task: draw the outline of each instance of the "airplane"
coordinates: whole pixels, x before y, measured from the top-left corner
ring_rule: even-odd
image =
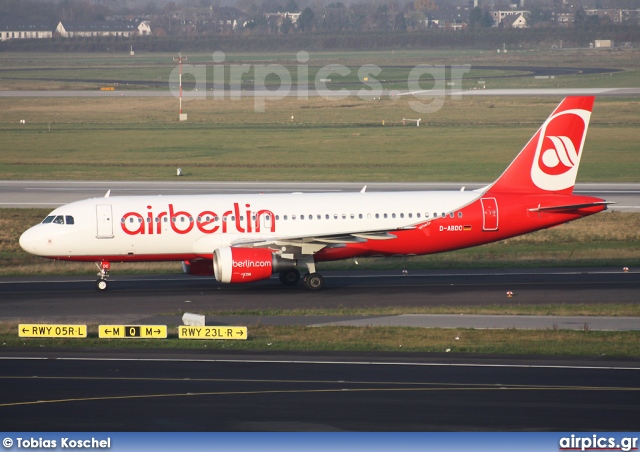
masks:
[[[488,186],[472,191],[436,191],[368,192],[328,193],[144,196],[109,196],[74,202],[55,209],[43,221],[24,232],[20,238],[20,247],[32,254],[56,260],[95,262],[99,269],[96,287],[101,291],[107,289],[111,262],[181,261],[185,272],[193,275],[214,276],[219,283],[247,283],[267,279],[277,272],[283,285],[296,285],[300,280],[300,269],[305,269],[304,286],[310,290],[321,290],[325,284],[323,276],[316,271],[316,262],[375,256],[410,256],[444,252],[493,242],[558,225],[606,210],[609,202],[598,198],[572,194],[594,101],[594,96],[565,97],[499,178]]]

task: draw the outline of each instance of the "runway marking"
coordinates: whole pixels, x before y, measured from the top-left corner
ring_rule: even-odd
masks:
[[[93,361],[116,362],[173,362],[177,363],[186,362],[215,363],[251,363],[286,364],[363,365],[405,366],[426,367],[470,367],[493,368],[521,368],[544,369],[605,370],[631,370],[640,371],[640,364],[636,367],[609,366],[551,365],[529,364],[502,364],[462,363],[436,363],[368,361],[330,361],[320,360],[316,361],[308,360],[286,360],[234,359],[210,359],[142,358],[105,358],[83,357],[58,357],[54,358],[43,358],[62,361]],[[8,361],[22,358],[16,357],[8,357],[0,356],[0,360],[4,360]]]
[[[419,273],[407,274],[365,275],[361,274],[345,275],[325,275],[325,279],[354,278],[409,278],[434,278],[453,277],[476,276],[494,276],[498,277],[511,276],[547,276],[552,275],[556,276],[579,275],[614,275],[623,274],[620,270],[611,270],[609,271],[588,271],[584,272],[580,271],[562,272],[504,272],[482,273],[447,273],[429,274]],[[94,279],[74,279],[72,280],[38,280],[0,281],[0,285],[23,284],[54,283],[60,284],[69,283],[77,283],[94,282]],[[174,278],[164,278],[160,279],[148,278],[124,279],[119,280],[111,278],[111,282],[163,282],[167,281],[174,282],[178,281],[187,282],[194,282],[194,279]],[[564,283],[562,284],[600,284],[611,283],[608,281],[604,282],[586,282]],[[215,279],[211,278],[199,278],[196,282],[203,282],[210,281],[216,283]],[[522,285],[549,284],[544,282],[534,282],[528,283],[513,283]],[[473,285],[495,285],[488,283],[486,284],[454,284],[458,286]],[[453,284],[447,283],[443,283],[439,285],[447,286]],[[277,276],[273,276],[269,279],[278,279]],[[630,283],[634,281],[626,281],[622,283]],[[634,274],[635,272],[624,273],[625,274]]]
[[[245,395],[283,394],[337,393],[351,392],[355,393],[368,392],[430,392],[453,391],[585,391],[619,391],[628,392],[640,391],[640,388],[610,387],[538,386],[493,384],[489,385],[470,385],[475,387],[461,384],[455,385],[461,387],[447,387],[453,385],[445,383],[421,383],[433,385],[444,385],[445,387],[409,388],[352,388],[273,390],[195,392],[159,394],[145,394],[118,396],[107,396],[75,398],[30,401],[3,403],[0,407],[7,407],[56,403],[62,403],[92,401],[102,401],[136,399],[144,399],[170,397]],[[321,382],[341,385],[356,384],[363,384],[358,382],[330,381],[332,382]],[[257,382],[287,383],[287,380],[262,381]],[[81,378],[66,377],[72,379],[83,380],[94,379],[98,380],[100,378]],[[291,381],[295,383],[317,383],[313,381]],[[5,378],[27,378],[32,379],[41,377],[1,377]],[[364,383],[369,384],[407,384],[405,383]],[[223,380],[222,381],[242,382],[245,380]],[[176,381],[186,381],[183,379],[176,379]],[[53,379],[62,377],[46,377]]]
[[[32,203],[27,202],[13,203],[0,202],[0,205],[44,205],[59,206],[63,204],[61,203],[56,203],[36,202],[30,202]]]

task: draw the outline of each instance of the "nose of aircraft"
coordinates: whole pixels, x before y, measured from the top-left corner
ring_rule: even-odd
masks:
[[[39,255],[42,251],[45,239],[39,234],[37,230],[37,226],[32,227],[26,231],[20,236],[19,243],[22,249],[30,254]]]

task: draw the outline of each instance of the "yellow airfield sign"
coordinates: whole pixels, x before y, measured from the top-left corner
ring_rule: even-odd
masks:
[[[231,326],[178,326],[179,339],[198,339],[229,340],[247,340],[247,327]]]
[[[19,337],[32,337],[55,338],[87,338],[87,325],[63,325],[41,324],[19,324]]]
[[[167,325],[99,325],[99,338],[131,338],[154,339],[167,339]]]

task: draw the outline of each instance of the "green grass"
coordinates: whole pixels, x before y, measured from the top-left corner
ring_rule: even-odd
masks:
[[[443,108],[436,113],[421,115],[413,111],[406,97],[398,101],[350,99],[329,101],[323,99],[266,101],[266,113],[257,113],[252,99],[215,101],[211,98],[184,102],[190,119],[185,123],[175,122],[177,102],[171,98],[123,98],[106,99],[0,99],[0,139],[4,146],[0,158],[0,172],[5,179],[164,180],[175,178],[175,167],[183,168],[187,180],[312,181],[490,181],[498,177],[557,104],[557,99],[465,98],[459,101],[447,100]],[[601,99],[596,102],[578,182],[638,182],[637,144],[640,140],[640,102],[635,100]],[[402,126],[402,118],[423,116],[423,126]],[[18,124],[24,118],[28,124]]]
[[[249,329],[247,341],[189,341],[176,339],[176,332],[170,332],[170,338],[161,340],[118,340],[98,339],[93,326],[88,339],[54,339],[18,338],[17,325],[0,325],[0,340],[4,347],[25,347],[43,350],[53,347],[142,348],[197,349],[235,351],[248,350],[271,351],[374,351],[383,352],[462,353],[548,355],[567,355],[625,357],[636,357],[640,355],[640,331],[613,332],[553,330],[513,330],[434,329],[387,327],[308,327],[296,326],[286,327],[258,326]]]

